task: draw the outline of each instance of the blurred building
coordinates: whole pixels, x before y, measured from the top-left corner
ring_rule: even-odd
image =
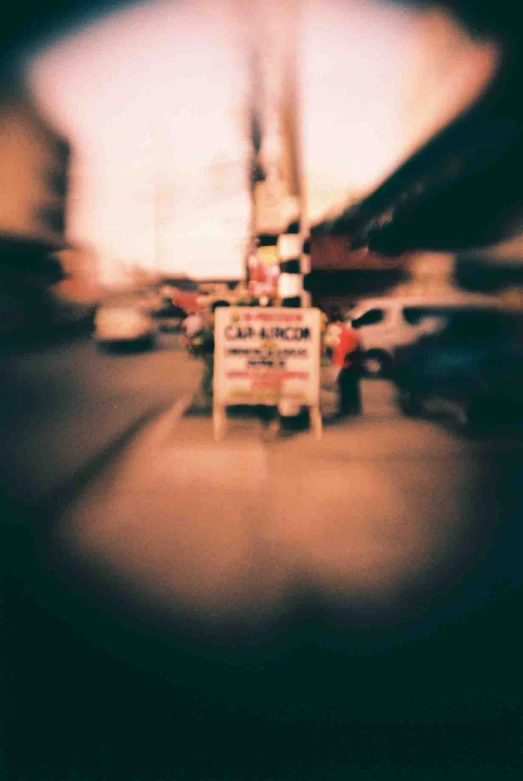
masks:
[[[463,254],[458,256],[456,261],[455,276],[459,286],[468,291],[498,295],[509,305],[513,305],[519,308],[523,308],[523,264],[521,256],[516,255],[498,259],[488,256]]]
[[[56,252],[55,256],[61,266],[64,276],[53,288],[53,292],[62,300],[80,306],[88,306],[96,303],[100,300],[101,292],[99,273],[99,261],[98,254],[93,246],[83,243],[69,244],[65,248]]]
[[[362,200],[346,209],[332,221],[333,230],[352,237],[352,248],[365,246],[376,252],[390,255],[423,250],[446,253],[491,247],[521,232],[523,217],[523,191],[520,173],[523,160],[523,138],[521,116],[521,82],[523,71],[521,48],[512,41],[500,49],[499,63],[476,100],[425,143]]]
[[[64,277],[60,262],[55,253],[65,246],[65,217],[70,149],[68,142],[52,128],[42,116],[20,77],[16,74],[3,72],[0,79],[0,287],[1,305],[0,336],[5,337],[24,330],[43,329],[52,325],[55,301],[50,288]]]

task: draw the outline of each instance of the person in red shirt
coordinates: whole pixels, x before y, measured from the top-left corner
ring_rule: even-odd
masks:
[[[339,396],[338,418],[361,413],[360,374],[361,365],[360,361],[361,351],[359,340],[356,332],[349,322],[340,322],[341,329],[338,342],[333,350],[333,362],[339,370],[337,381]]]

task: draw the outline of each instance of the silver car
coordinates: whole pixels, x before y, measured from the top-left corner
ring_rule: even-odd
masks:
[[[147,348],[153,347],[155,342],[157,326],[150,314],[136,306],[120,304],[102,305],[96,312],[94,324],[95,328],[94,334],[98,345],[107,347],[127,344]]]

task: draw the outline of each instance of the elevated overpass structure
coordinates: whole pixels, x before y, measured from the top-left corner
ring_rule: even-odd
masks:
[[[517,50],[509,46],[504,51],[500,66],[492,81],[474,105],[447,126],[414,154],[369,195],[327,222],[322,228],[333,234],[349,236],[352,249],[367,248],[371,251],[392,256],[423,249],[454,252],[493,245],[523,231],[523,110],[521,102],[521,86],[523,74],[523,61]]]

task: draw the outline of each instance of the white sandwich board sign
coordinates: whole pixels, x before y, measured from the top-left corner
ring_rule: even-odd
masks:
[[[215,339],[213,397],[213,411],[215,434],[218,438],[223,432],[226,420],[226,407],[234,405],[280,405],[285,402],[310,408],[313,426],[317,434],[321,433],[321,420],[319,408],[321,323],[321,313],[317,308],[302,309],[262,307],[225,307],[215,309]]]

